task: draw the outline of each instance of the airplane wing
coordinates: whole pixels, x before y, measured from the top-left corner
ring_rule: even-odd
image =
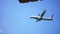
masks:
[[[45,9],[44,12],[39,16],[43,17],[46,11]]]

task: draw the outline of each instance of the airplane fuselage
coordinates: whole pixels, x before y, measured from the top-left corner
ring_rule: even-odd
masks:
[[[30,18],[36,19],[36,23],[37,22],[41,20],[54,20],[52,19],[53,15],[52,14],[49,18],[45,18],[43,17],[46,11],[45,9],[42,14],[38,14],[38,16],[31,16]]]
[[[29,18],[33,18],[37,20],[36,22],[43,20],[54,20],[50,18],[46,19],[48,18],[43,19],[45,18],[38,16],[32,16]]]
[[[42,20],[42,17],[38,16],[31,16],[30,18],[38,17],[36,19],[40,20],[38,21]]]

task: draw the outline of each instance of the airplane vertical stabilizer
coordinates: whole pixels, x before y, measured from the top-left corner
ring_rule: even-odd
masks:
[[[53,17],[53,15],[48,18],[50,19],[54,18]]]

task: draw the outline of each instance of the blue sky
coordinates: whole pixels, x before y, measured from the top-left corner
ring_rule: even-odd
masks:
[[[25,3],[23,4],[24,3],[19,3],[19,1],[17,0],[0,0],[0,32],[1,30],[0,34],[60,34],[60,25],[59,21],[60,23],[59,18],[60,20],[59,16],[60,17],[59,15],[60,11],[59,13],[60,9],[60,0],[47,0],[34,2]],[[50,15],[54,14],[52,15],[54,15],[53,19],[55,20],[52,21],[42,21],[44,20],[37,22],[36,23],[34,19],[30,19],[29,16],[33,15],[37,15],[36,16],[44,11],[45,9],[46,10],[46,14],[43,16],[48,18]]]

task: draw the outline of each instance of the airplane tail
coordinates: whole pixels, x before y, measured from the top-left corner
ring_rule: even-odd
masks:
[[[48,18],[52,19],[53,17],[53,15],[52,15]]]

